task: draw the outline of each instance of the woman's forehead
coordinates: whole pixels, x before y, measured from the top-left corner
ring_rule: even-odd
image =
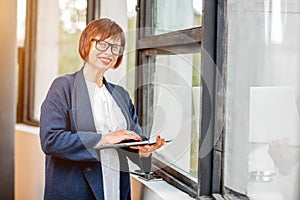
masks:
[[[104,38],[100,36],[102,35],[98,35],[98,36],[94,38],[98,39],[103,40],[110,42],[117,43],[121,43],[121,38],[118,36],[112,36]]]

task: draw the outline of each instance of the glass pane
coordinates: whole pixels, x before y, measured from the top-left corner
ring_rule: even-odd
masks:
[[[39,120],[40,105],[44,99],[50,85],[55,77],[68,73],[72,73],[82,67],[83,62],[78,53],[78,44],[80,35],[86,24],[86,15],[87,1],[83,0],[60,0],[54,1],[51,0],[47,1],[39,1],[37,31],[36,71],[35,98],[34,119]],[[113,19],[122,27],[125,33],[127,42],[121,66],[116,70],[112,70],[105,74],[108,81],[122,85],[128,90],[132,97],[134,93],[134,88],[135,74],[134,70],[135,62],[136,20],[136,13],[135,8],[137,0],[127,0],[127,2],[119,0],[119,4],[125,4],[111,11],[111,4],[102,4],[100,9],[104,9],[106,15]]]
[[[201,26],[202,14],[202,0],[183,0],[185,1],[179,0],[156,0],[156,4],[154,10],[155,14],[154,15],[154,20],[155,34],[160,34],[172,31],[183,29],[191,28],[197,26]]]
[[[59,24],[58,22],[59,28],[59,75],[73,72],[83,65],[83,63],[78,53],[78,43],[81,32],[85,28],[86,24],[86,17],[87,1],[83,0],[59,0]]]
[[[135,70],[136,50],[136,16],[137,18],[136,11],[137,1],[135,0],[127,0],[127,11],[128,23],[127,28],[128,26],[128,30],[126,34],[127,36],[127,40],[126,45],[127,43],[126,52],[127,65],[126,68],[126,88],[130,94],[132,98],[132,100],[134,100],[135,80]]]
[[[38,4],[37,35],[36,42],[36,53],[35,60],[36,66],[35,89],[35,95],[34,100],[35,104],[34,113],[34,117],[37,121],[39,118],[40,107],[43,99],[44,99],[50,85],[55,77],[62,74],[73,72],[81,67],[83,63],[78,52],[78,42],[81,31],[83,30],[86,24],[86,14],[87,2],[84,0],[58,0],[56,1],[39,1]]]
[[[153,115],[152,118],[151,138],[155,138],[158,133],[167,140],[173,138],[173,142],[169,143],[155,154],[156,157],[163,160],[168,165],[175,168],[183,173],[195,178],[194,181],[196,182],[198,162],[199,121],[200,107],[200,53],[195,54],[173,55],[164,55],[152,57],[150,59],[154,61],[153,84],[153,96],[148,98],[153,99],[152,110]]]
[[[18,47],[23,47],[24,45],[25,34],[26,16],[26,0],[18,0],[17,3],[17,43]]]
[[[299,1],[275,0],[259,0],[255,1],[239,0],[229,0],[227,5],[228,11],[228,46],[226,115],[225,174],[225,187],[246,195],[251,199],[294,200],[300,199],[300,123],[299,119],[300,105],[300,38],[299,19],[300,5]]]

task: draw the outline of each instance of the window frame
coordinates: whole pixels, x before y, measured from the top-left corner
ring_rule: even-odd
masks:
[[[34,126],[38,126],[39,122],[33,118],[34,102],[34,87],[35,81],[34,77],[35,73],[35,59],[34,57],[36,49],[37,20],[38,9],[38,0],[27,0],[26,5],[26,18],[25,37],[24,46],[18,48],[18,62],[19,66],[18,85],[18,91],[17,114],[17,123],[22,123]]]
[[[224,64],[225,50],[224,52],[226,31],[225,28],[225,9],[226,1],[218,0],[203,0],[202,26],[166,33],[159,35],[154,35],[152,13],[155,5],[155,0],[151,1],[144,1],[138,0],[137,9],[137,45],[136,49],[137,53],[136,59],[136,86],[151,82],[151,77],[147,74],[151,73],[152,68],[151,65],[146,65],[149,61],[149,55],[167,55],[179,53],[186,53],[201,52],[201,82],[203,86],[201,100],[201,115],[199,131],[201,139],[208,136],[213,149],[205,157],[198,159],[198,183],[195,182],[175,169],[167,165],[153,156],[153,164],[152,168],[155,173],[171,184],[195,198],[200,198],[204,196],[211,196],[216,193],[223,194],[222,176],[223,172],[223,128],[221,135],[216,132],[217,127],[222,126],[224,121],[224,108],[223,104],[224,100],[224,89],[221,84],[224,75],[222,69]],[[146,128],[145,133],[149,134],[146,124],[151,124],[151,113],[149,108],[153,100],[148,98],[153,91],[153,87],[150,84],[142,87],[136,87],[135,100],[135,104],[141,125]],[[215,64],[216,68],[212,68],[203,57],[203,53],[207,54]],[[186,34],[199,44],[189,42],[177,36]],[[199,139],[199,156],[201,147],[202,141]],[[137,66],[147,66],[142,68],[137,67]],[[207,124],[213,125],[207,128]],[[203,80],[213,80],[206,82]],[[168,39],[160,40],[167,37]],[[215,75],[219,72],[219,76]]]

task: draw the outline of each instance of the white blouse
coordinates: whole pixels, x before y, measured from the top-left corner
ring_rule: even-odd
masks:
[[[100,89],[97,84],[86,80],[89,95],[91,102],[91,106],[95,123],[96,129],[99,134],[105,134],[121,129],[126,129],[127,125],[126,120],[121,110],[107,89],[104,84]],[[119,189],[120,183],[120,166],[117,151],[114,149],[102,149],[100,152],[101,159],[102,171],[104,190],[104,196],[106,200],[120,200],[120,193]]]

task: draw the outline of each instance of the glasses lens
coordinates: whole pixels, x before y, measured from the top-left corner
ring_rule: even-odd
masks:
[[[98,41],[97,44],[97,49],[101,51],[106,51],[109,46],[109,44],[103,41]]]
[[[123,48],[120,46],[116,45],[112,45],[111,48],[111,50],[114,55],[118,55],[118,56],[122,54]]]

